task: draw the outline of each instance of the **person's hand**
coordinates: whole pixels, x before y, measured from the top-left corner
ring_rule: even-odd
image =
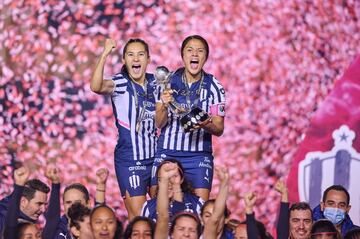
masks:
[[[284,181],[280,180],[278,180],[275,185],[275,189],[281,194],[281,201],[284,202],[288,202],[288,189]]]
[[[59,184],[60,182],[60,171],[55,165],[49,164],[46,168],[45,175],[52,183],[53,184]]]
[[[253,192],[248,192],[244,195],[245,209],[246,213],[249,214],[253,213],[253,208],[257,199],[257,197],[255,193]]]
[[[221,185],[227,185],[229,180],[229,173],[227,168],[225,167],[219,167],[215,168],[215,171],[219,179]]]
[[[196,129],[203,128],[207,125],[212,122],[212,118],[210,116],[204,121],[199,122],[189,131],[192,131]]]
[[[162,103],[167,107],[168,107],[170,103],[174,101],[174,99],[172,95],[173,94],[173,90],[169,89],[165,89],[162,93],[160,97]]]
[[[106,56],[111,52],[113,48],[116,48],[116,44],[115,40],[107,38],[105,41],[103,53]]]
[[[108,169],[106,168],[101,168],[96,171],[96,183],[99,184],[105,185],[107,181],[109,173]]]
[[[30,174],[30,170],[26,167],[22,166],[14,171],[14,178],[15,184],[20,186],[24,186],[28,179]]]
[[[165,163],[160,169],[159,177],[159,181],[161,179],[165,179],[170,180],[178,171],[178,169],[176,163],[168,162],[170,163]]]

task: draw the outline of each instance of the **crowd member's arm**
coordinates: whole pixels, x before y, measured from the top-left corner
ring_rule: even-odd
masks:
[[[57,227],[60,221],[60,215],[61,211],[60,206],[60,172],[58,168],[56,166],[52,165],[48,165],[46,169],[45,175],[51,182],[51,191],[48,209],[47,213],[45,214],[46,222],[45,226],[42,233],[42,238],[54,238],[54,237],[56,233]]]
[[[103,52],[102,53],[93,73],[92,79],[91,80],[90,87],[92,91],[98,94],[111,94],[113,91],[115,86],[113,81],[111,80],[104,80],[104,75],[103,77],[104,72],[104,68],[107,56],[109,55],[112,50],[112,49],[116,47],[116,42],[112,39],[106,39]]]
[[[108,169],[104,168],[101,168],[96,171],[96,186],[95,203],[98,204],[105,204],[106,185],[109,173]]]
[[[14,171],[14,179],[15,183],[14,188],[9,205],[8,210],[5,221],[5,225],[4,238],[16,238],[17,232],[17,227],[18,221],[17,221],[20,214],[20,202],[25,183],[28,179],[30,173],[28,168],[24,167],[20,167]]]
[[[168,227],[169,223],[169,211],[168,213],[169,206],[168,187],[170,178],[177,173],[177,168],[176,164],[172,163],[168,163],[162,166],[162,172],[158,178],[158,183],[157,206],[157,220],[154,238],[159,239],[168,239],[169,229]]]
[[[284,182],[279,180],[275,185],[275,189],[281,194],[281,198],[280,211],[277,226],[277,238],[280,239],[288,239],[289,235],[289,207],[288,194],[288,190],[285,183]]]
[[[184,197],[181,186],[181,178],[180,176],[178,177],[173,177],[170,179],[171,185],[172,183],[173,196],[173,200],[177,201],[178,202],[182,202],[184,201],[183,198]]]
[[[247,233],[248,239],[258,239],[259,237],[259,232],[256,226],[256,222],[253,209],[257,198],[255,194],[252,192],[247,192],[244,197],[245,205],[246,221]]]
[[[215,234],[217,234],[216,230],[220,222],[225,210],[226,204],[226,200],[228,195],[229,185],[229,174],[227,169],[225,168],[215,168],[215,170],[217,174],[220,181],[220,186],[218,194],[215,201],[214,208],[213,212],[207,223],[204,226],[204,238],[209,239],[214,239],[218,236]]]

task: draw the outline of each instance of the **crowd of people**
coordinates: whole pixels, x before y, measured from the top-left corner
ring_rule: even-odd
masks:
[[[215,169],[221,185],[215,199],[193,203],[185,193],[195,198],[194,190],[182,193],[180,199],[176,194],[174,185],[185,181],[180,175],[182,169],[180,163],[174,160],[168,161],[164,160],[157,174],[158,186],[155,205],[151,208],[149,202],[144,203],[144,207],[154,211],[156,217],[147,215],[135,215],[124,228],[125,223],[120,220],[111,206],[112,202],[107,199],[107,182],[109,171],[103,167],[96,171],[96,194],[93,202],[86,187],[78,182],[66,186],[64,192],[60,194],[60,186],[62,179],[62,174],[56,165],[47,165],[45,176],[51,184],[51,190],[47,184],[36,178],[29,179],[31,173],[28,167],[22,166],[13,171],[15,184],[11,194],[0,201],[0,238],[11,239],[45,238],[68,239],[77,238],[82,239],[157,238],[155,239],[168,238],[179,239],[183,238],[230,239],[234,238],[265,239],[270,239],[274,238],[261,221],[257,221],[254,210],[258,195],[256,192],[250,191],[243,195],[246,219],[242,221],[234,219],[227,208],[226,203],[232,178],[227,168],[221,167]],[[278,218],[276,230],[277,238],[284,239],[358,239],[360,235],[360,227],[354,225],[348,213],[351,209],[349,193],[342,185],[332,185],[323,192],[322,202],[313,210],[307,202],[297,202],[289,204],[286,184],[282,181],[278,181],[274,186],[274,190],[280,194]],[[38,220],[44,213],[46,219],[43,228]],[[62,196],[64,215],[61,216],[60,201]]]
[[[120,199],[112,161],[116,135],[111,107],[108,98],[99,97],[89,91],[89,80],[106,35],[118,40],[121,46],[129,36],[139,36],[146,39],[151,47],[151,59],[150,68],[163,63],[175,70],[181,63],[181,57],[169,56],[170,52],[177,50],[185,34],[195,32],[206,37],[211,47],[211,55],[205,68],[220,79],[227,92],[227,108],[226,125],[221,141],[215,139],[214,150],[216,163],[229,166],[234,183],[228,196],[228,205],[237,218],[244,219],[245,203],[239,198],[250,188],[258,193],[255,210],[258,218],[270,228],[274,227],[277,207],[268,207],[278,196],[271,188],[278,178],[286,176],[293,155],[311,115],[331,89],[335,81],[358,51],[359,33],[358,29],[359,1],[348,1],[341,3],[325,2],[281,1],[277,3],[224,1],[215,2],[201,1],[194,2],[172,1],[125,1],[117,3],[100,3],[96,1],[77,2],[67,1],[4,1],[1,5],[2,10],[0,38],[4,46],[1,50],[1,86],[0,90],[1,114],[0,142],[6,147],[1,147],[1,181],[0,194],[3,198],[12,191],[13,180],[11,176],[19,160],[25,163],[40,179],[45,180],[45,165],[49,162],[56,162],[66,182],[79,182],[87,186],[91,194],[96,194],[96,174],[92,173],[94,165],[100,165],[112,171],[107,187],[114,189],[107,192],[107,197],[122,220],[128,215]],[[121,58],[114,53],[105,68],[108,75],[117,73],[121,67]],[[219,191],[220,182],[215,176],[213,196]]]

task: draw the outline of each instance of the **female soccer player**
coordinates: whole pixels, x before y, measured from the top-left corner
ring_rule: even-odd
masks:
[[[115,168],[121,193],[124,199],[126,208],[129,215],[129,220],[140,214],[141,206],[146,200],[147,187],[150,185],[151,169],[155,152],[156,136],[156,131],[154,122],[155,104],[154,90],[156,88],[153,75],[146,73],[146,68],[150,61],[149,49],[147,43],[140,39],[131,39],[124,45],[122,60],[124,64],[120,73],[113,76],[111,80],[104,79],[104,69],[106,58],[116,46],[115,40],[107,39],[105,43],[104,50],[96,67],[91,82],[91,90],[97,94],[110,95],[118,131],[118,141],[115,150]]]
[[[221,136],[224,129],[225,103],[225,92],[222,86],[214,76],[205,72],[203,68],[209,55],[209,47],[207,41],[202,37],[198,35],[194,35],[186,38],[183,42],[181,48],[181,56],[185,67],[179,69],[171,76],[170,83],[170,89],[164,90],[156,103],[156,126],[161,129],[153,170],[154,173],[159,163],[167,158],[174,158],[180,161],[184,169],[185,175],[195,190],[196,195],[207,201],[212,183],[213,174],[212,135]],[[197,123],[195,128],[189,132],[185,132],[181,125],[180,119],[183,115],[171,109],[174,102],[180,107],[180,112],[183,108],[188,111],[197,107],[208,113],[211,117],[201,122]],[[152,179],[152,185],[156,185],[156,178],[153,172]],[[152,195],[156,188],[152,187]]]

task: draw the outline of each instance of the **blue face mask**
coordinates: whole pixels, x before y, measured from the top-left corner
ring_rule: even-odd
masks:
[[[341,223],[345,218],[345,211],[341,209],[337,208],[326,207],[324,210],[324,214],[325,218],[329,220],[334,224],[336,225]]]

